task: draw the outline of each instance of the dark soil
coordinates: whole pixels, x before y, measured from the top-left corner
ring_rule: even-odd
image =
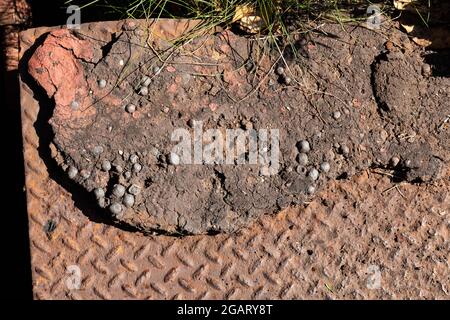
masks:
[[[76,183],[92,194],[100,187],[106,194],[97,196],[99,206],[106,209],[110,217],[147,232],[157,231],[186,234],[233,232],[262,215],[276,213],[289,206],[301,205],[309,200],[331,180],[346,179],[363,170],[375,168],[389,169],[394,180],[427,183],[443,178],[450,159],[450,135],[448,127],[450,92],[450,79],[433,72],[439,68],[425,64],[431,54],[415,48],[401,32],[392,29],[387,44],[386,36],[363,28],[355,28],[350,34],[336,25],[328,25],[309,39],[298,39],[295,56],[288,45],[281,56],[278,51],[254,40],[238,36],[228,31],[198,38],[174,50],[167,41],[147,36],[145,29],[128,24],[120,34],[74,34],[66,33],[50,34],[29,61],[29,72],[55,101],[55,110],[50,122],[54,133],[53,154],[58,163]],[[263,175],[264,166],[215,164],[172,165],[169,155],[176,144],[170,138],[175,129],[184,128],[193,133],[192,122],[203,120],[203,129],[280,129],[280,167],[276,175]],[[309,141],[308,163],[301,162],[299,142],[303,140]],[[127,208],[124,195],[114,192],[116,184],[125,187],[125,194],[133,193],[134,203]],[[146,96],[139,93],[145,75],[151,79]],[[317,180],[311,179],[310,172],[315,169],[320,173]],[[126,110],[131,103],[137,108],[133,114]],[[329,171],[320,168],[325,161],[331,166]],[[106,80],[106,87],[100,86],[101,80]],[[136,171],[136,162],[142,168]]]

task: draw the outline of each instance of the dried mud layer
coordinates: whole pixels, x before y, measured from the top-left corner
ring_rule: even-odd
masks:
[[[447,170],[450,159],[450,136],[448,125],[450,110],[450,81],[445,63],[438,68],[425,63],[435,53],[418,50],[401,32],[394,29],[383,35],[361,27],[346,32],[339,26],[329,25],[307,39],[297,38],[294,51],[289,45],[281,53],[268,47],[264,40],[256,41],[225,31],[199,37],[178,47],[138,25],[127,22],[119,33],[90,35],[61,29],[47,34],[28,60],[28,72],[51,99],[52,114],[49,120],[54,135],[51,146],[53,156],[68,178],[85,189],[110,218],[146,232],[160,231],[169,233],[196,234],[236,231],[258,217],[310,201],[330,180],[346,179],[364,170],[378,168],[390,170],[393,180],[414,183],[428,183],[449,178]],[[193,134],[201,120],[204,132],[209,129],[241,129],[245,132],[278,129],[280,154],[278,171],[268,176],[265,163],[248,164],[248,152],[237,156],[234,164],[181,164],[172,151],[176,143],[170,138],[176,129],[182,128]],[[274,151],[269,139],[268,152]],[[203,136],[204,145],[212,142]]]

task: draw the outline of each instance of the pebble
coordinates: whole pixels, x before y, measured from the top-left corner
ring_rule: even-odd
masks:
[[[139,91],[139,94],[143,96],[149,95],[148,94],[148,88],[144,86],[142,86]]]
[[[309,194],[313,194],[315,191],[316,190],[314,186],[308,186],[307,189],[307,193]]]
[[[106,160],[104,160],[101,165],[102,170],[106,172],[110,171],[111,169],[111,165],[110,161]]]
[[[97,204],[102,208],[104,208],[106,206],[106,202],[105,198],[98,198],[97,200]]]
[[[154,66],[153,69],[152,69],[155,74],[157,74],[161,71],[160,67],[156,66]]]
[[[314,168],[310,170],[308,174],[309,178],[314,181],[318,179],[319,177],[319,173],[317,169]]]
[[[284,82],[286,85],[290,85],[292,83],[292,79],[290,77],[286,76],[285,78],[284,76]]]
[[[422,75],[425,76],[430,76],[432,72],[431,67],[429,64],[424,64],[422,67]]]
[[[128,192],[133,195],[138,195],[140,193],[141,189],[140,187],[134,184],[133,184],[129,187]]]
[[[115,170],[117,173],[121,173],[123,170],[122,166],[118,165],[115,165]]]
[[[101,188],[97,188],[95,189],[94,190],[94,195],[95,195],[97,199],[103,198],[105,195],[105,191]]]
[[[129,179],[131,176],[131,172],[130,171],[126,171],[124,174],[124,178],[127,179]]]
[[[390,162],[390,166],[392,167],[396,167],[400,162],[400,158],[396,156],[395,156],[391,158]]]
[[[340,111],[337,111],[333,112],[333,117],[336,121],[337,120],[341,117],[341,113]]]
[[[325,173],[329,172],[331,168],[329,163],[327,162],[323,162],[320,166],[321,171],[325,172]]]
[[[308,156],[304,153],[299,153],[297,157],[297,162],[302,165],[304,166],[308,164]]]
[[[340,153],[345,155],[349,154],[350,151],[348,147],[344,145],[341,145],[339,149]]]
[[[283,75],[285,74],[285,70],[284,68],[280,66],[281,67],[277,67],[276,72],[278,75]]]
[[[78,103],[75,99],[73,102],[72,100],[71,106],[72,110],[78,110],[79,108],[79,101]]]
[[[131,156],[130,154],[129,161],[134,164],[137,163],[138,159],[139,161],[139,158],[136,154],[132,154]]]
[[[114,195],[118,197],[122,197],[125,193],[125,189],[126,190],[124,186],[120,184],[116,184],[114,187],[112,192],[113,194]]]
[[[311,150],[309,142],[305,140],[301,140],[303,141],[298,142],[297,146],[300,152],[304,153],[308,153]]]
[[[68,169],[68,174],[69,178],[73,179],[74,178],[78,175],[78,169],[76,167],[72,166],[71,165]]]
[[[178,165],[180,162],[180,157],[175,153],[170,153],[169,159],[169,163],[173,165]]]
[[[123,199],[123,204],[128,207],[132,207],[134,204],[135,200],[133,195],[127,193],[127,195],[126,193]]]
[[[142,169],[142,165],[138,163],[135,163],[133,166],[133,171],[137,173],[141,171]]]
[[[151,78],[147,76],[144,76],[141,81],[141,82],[144,87],[148,87],[149,86],[151,82]]]
[[[126,107],[126,111],[129,113],[134,113],[136,110],[136,106],[133,104],[128,104]]]
[[[95,155],[99,155],[104,152],[104,148],[103,147],[99,145],[100,146],[97,146],[93,148],[93,152]]]
[[[123,209],[121,204],[117,203],[114,203],[109,206],[109,208],[110,212],[115,215],[119,214],[122,212],[122,208]]]
[[[100,79],[102,80],[99,80],[98,84],[100,88],[105,88],[107,84],[107,81],[104,79]]]

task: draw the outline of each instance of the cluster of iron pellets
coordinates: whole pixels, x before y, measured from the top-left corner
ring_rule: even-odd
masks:
[[[289,85],[292,83],[292,78],[286,75],[286,72],[284,67],[280,66],[276,68],[276,73],[279,77],[279,81],[284,84]]]
[[[308,170],[305,170],[309,163],[309,159],[308,154],[311,150],[311,144],[306,140],[300,140],[296,145],[298,152],[299,152],[296,159],[298,163],[297,172],[300,173],[306,173],[308,178],[311,182],[306,189],[306,194],[313,194],[316,190],[315,183],[320,177],[320,173],[327,173],[331,170],[331,166],[329,162],[325,161],[320,164],[318,168],[314,167],[314,166]]]

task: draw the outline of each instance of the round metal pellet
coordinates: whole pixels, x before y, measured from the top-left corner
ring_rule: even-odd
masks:
[[[318,179],[319,177],[319,173],[317,169],[314,168],[310,170],[308,174],[309,178],[314,181]]]
[[[173,165],[178,165],[180,162],[180,158],[177,154],[172,152],[171,154],[170,152],[169,159],[169,163]]]
[[[132,207],[134,205],[135,199],[133,195],[129,194],[125,194],[124,198],[123,199],[123,204],[128,207]]]
[[[309,142],[305,140],[302,140],[298,142],[297,146],[300,152],[304,153],[308,153],[311,149]]]
[[[131,194],[136,196],[137,195],[140,193],[141,189],[140,187],[134,184],[133,184],[129,187],[128,192]]]
[[[132,154],[131,156],[130,154],[129,161],[134,164],[137,163],[138,159],[139,161],[139,158],[136,154]]]
[[[104,160],[101,165],[102,170],[106,172],[110,171],[112,166],[111,165],[110,161],[106,160]]]
[[[136,110],[136,106],[133,104],[128,104],[126,107],[126,111],[129,113],[134,113]]]
[[[125,194],[125,190],[126,190],[124,186],[120,184],[116,184],[113,189],[112,193],[117,197],[121,197]]]
[[[105,88],[107,84],[107,81],[104,79],[100,79],[102,80],[99,80],[98,84],[100,88]]]
[[[141,171],[142,169],[142,165],[138,163],[135,163],[133,166],[133,171],[137,173]]]
[[[105,192],[104,189],[100,188],[96,188],[95,190],[94,188],[94,195],[95,195],[97,199],[102,198],[105,196]]]
[[[299,153],[297,157],[297,161],[299,164],[304,166],[308,164],[308,156],[304,153]]]
[[[117,215],[121,213],[123,209],[121,204],[117,203],[114,203],[109,206],[109,208],[110,212],[115,215]]]
[[[68,169],[67,173],[68,173],[69,178],[73,179],[74,178],[78,175],[78,169],[76,167],[72,166],[71,165]]]
[[[146,87],[148,87],[149,86],[151,82],[151,78],[147,76],[144,76],[141,81],[141,84]]]
[[[323,162],[320,166],[321,171],[325,172],[326,173],[330,171],[331,167],[329,163],[327,162]]]
[[[143,96],[144,96],[148,95],[148,91],[149,92],[147,87],[143,86],[142,86],[139,91],[139,94]]]

